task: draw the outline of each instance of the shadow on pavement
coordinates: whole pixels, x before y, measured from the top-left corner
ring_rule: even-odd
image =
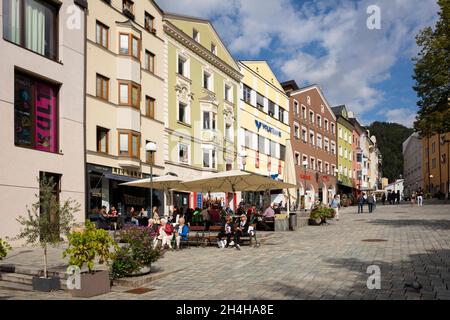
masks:
[[[383,225],[395,227],[408,227],[415,226],[434,229],[445,230],[450,230],[450,220],[437,220],[415,219],[373,219],[366,222],[368,223],[378,225]]]

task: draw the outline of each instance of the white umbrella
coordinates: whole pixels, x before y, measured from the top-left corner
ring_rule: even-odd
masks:
[[[257,174],[235,170],[227,171],[216,173],[197,179],[183,182],[183,188],[195,192],[209,193],[212,192],[233,192],[231,193],[242,191],[260,191],[278,189],[294,188],[295,185],[287,183]]]
[[[291,184],[296,185],[297,183],[296,179],[296,175],[294,163],[294,158],[292,150],[291,141],[292,140],[288,139],[286,141],[286,150],[284,170],[284,181]],[[291,189],[287,189],[288,195],[287,212],[289,215],[290,209],[290,199],[292,198],[296,199],[296,189],[294,188],[289,188]]]
[[[164,175],[166,176],[154,177],[153,176],[152,180],[149,178],[138,180],[120,184],[121,185],[127,186],[147,188],[158,189],[162,189],[167,190],[180,188],[182,180],[178,177],[170,175]]]

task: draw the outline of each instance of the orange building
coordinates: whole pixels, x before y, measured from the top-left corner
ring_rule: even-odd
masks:
[[[450,151],[450,132],[443,134],[437,134],[428,138],[424,137],[422,138],[423,158],[423,175],[425,192],[430,192],[432,196],[438,195],[440,193],[449,199],[450,191],[449,192],[450,184],[450,163],[449,159]]]

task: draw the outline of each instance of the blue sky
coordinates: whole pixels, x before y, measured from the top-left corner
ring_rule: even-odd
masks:
[[[235,59],[256,59],[267,60],[274,70],[280,81],[295,79],[300,86],[316,83],[320,85],[328,101],[333,105],[346,104],[348,108],[354,112],[363,124],[369,124],[375,120],[397,122],[411,127],[417,110],[415,93],[412,89],[413,64],[410,59],[415,56],[418,50],[415,43],[415,36],[422,27],[433,25],[437,19],[438,7],[435,0],[362,0],[358,1],[346,0],[320,0],[316,1],[280,0],[157,0],[158,4],[166,11],[186,14],[210,19]],[[369,16],[366,9],[371,5],[376,5],[380,8],[381,30],[368,30],[366,22]]]

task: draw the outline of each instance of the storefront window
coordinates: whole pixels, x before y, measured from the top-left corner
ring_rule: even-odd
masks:
[[[58,152],[57,109],[58,109],[57,100],[58,87],[32,78],[26,75],[16,73],[15,78],[15,101],[14,105],[15,113],[15,145],[19,146],[28,147],[41,151]]]

